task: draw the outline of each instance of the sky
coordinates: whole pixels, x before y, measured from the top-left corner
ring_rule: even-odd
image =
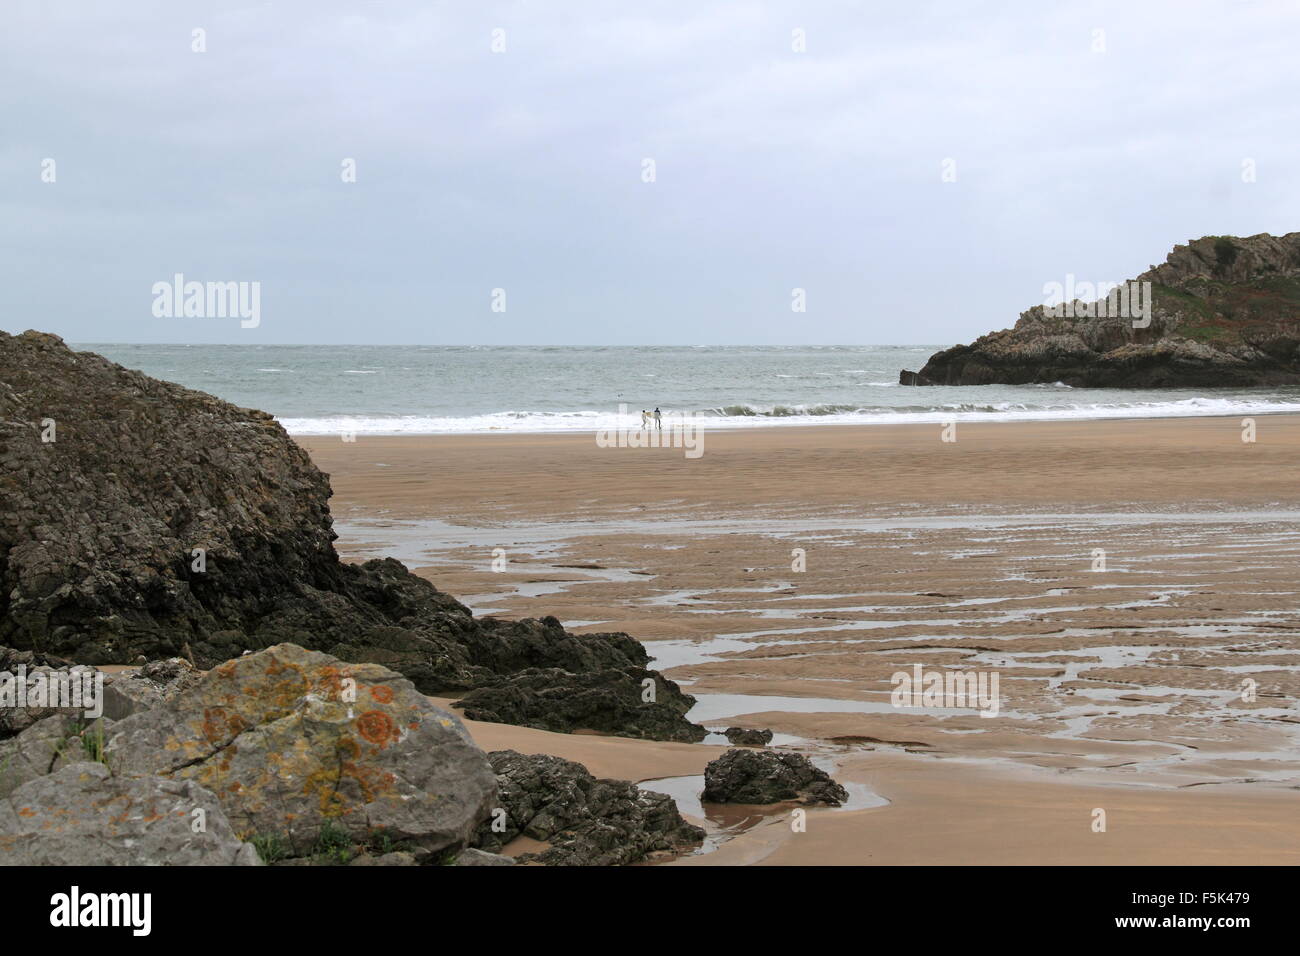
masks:
[[[71,342],[405,344],[950,344],[1010,325],[1056,281],[1122,281],[1163,260],[1173,245],[1201,236],[1300,230],[1299,4],[1272,0],[1170,0],[1166,2],[664,2],[640,4],[576,0],[249,3],[238,0],[2,0],[0,13],[0,329],[53,331]],[[161,301],[156,283],[246,283],[259,294],[256,325],[225,315],[189,315]]]

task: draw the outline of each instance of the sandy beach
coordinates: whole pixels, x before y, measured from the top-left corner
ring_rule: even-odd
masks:
[[[636,780],[673,794],[711,833],[708,851],[672,864],[1095,864],[1294,863],[1300,860],[1297,730],[1300,692],[1296,561],[1300,532],[1293,501],[1300,416],[1260,416],[1254,442],[1243,442],[1241,418],[960,424],[949,443],[938,425],[779,427],[705,433],[703,456],[688,459],[679,448],[600,448],[591,434],[299,438],[333,483],[338,548],[349,560],[394,555],[480,614],[514,617],[554,615],[576,632],[625,631],[645,643],[658,668],[698,699],[690,719],[716,730],[735,725],[772,729],[776,745],[806,753],[851,789],[845,808],[808,810],[804,832],[792,831],[788,806],[749,812],[698,805],[696,779],[726,741],[715,733],[703,744],[667,744],[470,722],[482,747],[551,753],[584,762],[596,775]],[[891,676],[916,669],[998,677],[996,715],[968,706],[893,706]]]

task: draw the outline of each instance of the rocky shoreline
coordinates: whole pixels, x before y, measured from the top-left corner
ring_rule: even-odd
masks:
[[[934,354],[919,371],[900,371],[901,386],[1065,384],[1072,387],[1119,388],[1190,388],[1300,385],[1300,232],[1277,237],[1265,234],[1248,237],[1208,236],[1175,247],[1165,260],[1124,285],[1139,284],[1134,298],[1149,295],[1149,309],[1139,316],[1132,307],[1118,315],[1119,295],[1064,302],[1058,307],[1038,305],[1021,314],[1015,326]]]
[[[29,332],[0,340],[0,664],[33,671],[143,664],[139,673],[106,674],[103,714],[90,721],[73,708],[53,706],[5,712],[0,730],[0,842],[6,861],[33,863],[505,863],[488,852],[520,834],[562,837],[530,859],[545,864],[635,863],[700,842],[703,832],[682,820],[672,800],[622,781],[596,780],[578,764],[540,756],[483,753],[454,714],[430,704],[428,696],[458,696],[467,718],[566,732],[583,731],[641,739],[699,741],[707,732],[684,718],[695,700],[653,670],[643,646],[625,633],[571,634],[554,618],[507,621],[479,617],[392,558],[345,564],[333,548],[328,479],[270,416],[123,368],[91,353],[73,351],[54,335]]]
[[[54,336],[29,331],[16,337],[0,333],[0,610],[0,645],[48,654],[82,665],[126,664],[181,656],[206,669],[242,653],[288,642],[350,662],[381,664],[409,678],[422,694],[466,697],[466,705],[502,721],[557,730],[583,729],[647,739],[700,740],[706,732],[683,718],[695,701],[650,669],[644,647],[624,633],[571,635],[554,619],[507,621],[473,617],[468,608],[391,559],[345,564],[333,548],[328,479],[271,416],[126,369],[89,352],[73,352]]]
[[[700,844],[704,831],[682,820],[672,799],[619,780],[597,780],[579,764],[544,755],[481,751],[456,715],[433,704],[407,680],[379,664],[351,664],[288,643],[239,657],[201,674],[179,659],[105,676],[105,715],[90,719],[72,707],[49,707],[0,745],[0,859],[11,865],[509,865],[517,860],[496,853],[521,834],[547,843],[539,851],[518,855],[517,861],[554,865],[625,865],[678,854]]]

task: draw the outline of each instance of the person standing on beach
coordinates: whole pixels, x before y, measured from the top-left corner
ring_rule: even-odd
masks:
[[[661,414],[660,410],[657,406],[653,411],[653,416],[656,427],[658,430],[662,430]]]
[[[641,427],[643,430],[649,427],[650,421],[650,414],[647,410],[642,410],[641,415]]]

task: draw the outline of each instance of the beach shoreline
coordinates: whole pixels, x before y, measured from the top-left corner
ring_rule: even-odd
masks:
[[[776,742],[834,766],[836,778],[888,801],[880,806],[809,812],[807,832],[792,835],[781,807],[730,833],[731,816],[711,821],[712,851],[679,863],[1279,863],[1300,861],[1297,732],[1300,728],[1300,620],[1292,564],[1300,548],[1300,517],[1289,490],[1300,447],[1300,415],[1257,422],[1255,442],[1244,442],[1237,417],[959,425],[955,442],[943,442],[937,426],[744,429],[722,434],[694,461],[674,449],[600,449],[589,435],[474,435],[297,439],[332,480],[339,551],[349,560],[394,555],[480,614],[510,617],[553,615],[578,634],[620,629],[643,642],[659,668],[699,701],[690,718],[717,731],[730,724],[772,729]],[[636,780],[685,779],[723,751],[716,743],[669,745],[469,723],[482,744],[595,760],[594,770]],[[999,674],[1004,708],[993,720],[965,710],[900,710],[890,705],[890,675],[917,665]],[[1093,810],[1110,808],[1113,820],[1106,834],[1092,831]],[[1245,679],[1259,685],[1255,700],[1236,699]]]
[[[899,414],[870,421],[845,421],[839,416],[810,414],[733,416],[720,423],[696,412],[664,419],[665,433],[675,424],[679,429],[686,423],[712,434],[747,433],[754,431],[814,428],[835,428],[848,429],[906,427],[937,427],[953,422],[960,424],[1019,424],[1145,422],[1220,419],[1239,421],[1245,418],[1292,416],[1300,414],[1291,406],[1228,414],[1221,411],[1167,414],[1103,415],[1054,415],[1028,413],[954,411],[950,414],[928,413],[920,420]],[[293,439],[336,438],[344,433],[367,438],[415,438],[556,436],[567,437],[594,435],[601,431],[615,430],[640,431],[639,415],[629,412],[615,424],[598,425],[593,422],[567,428],[514,429],[498,426],[471,429],[422,431],[357,429],[354,422],[367,420],[367,416],[334,416],[337,427],[315,427],[305,431],[285,424],[304,420],[284,415],[281,424]],[[734,418],[755,423],[742,426]]]

